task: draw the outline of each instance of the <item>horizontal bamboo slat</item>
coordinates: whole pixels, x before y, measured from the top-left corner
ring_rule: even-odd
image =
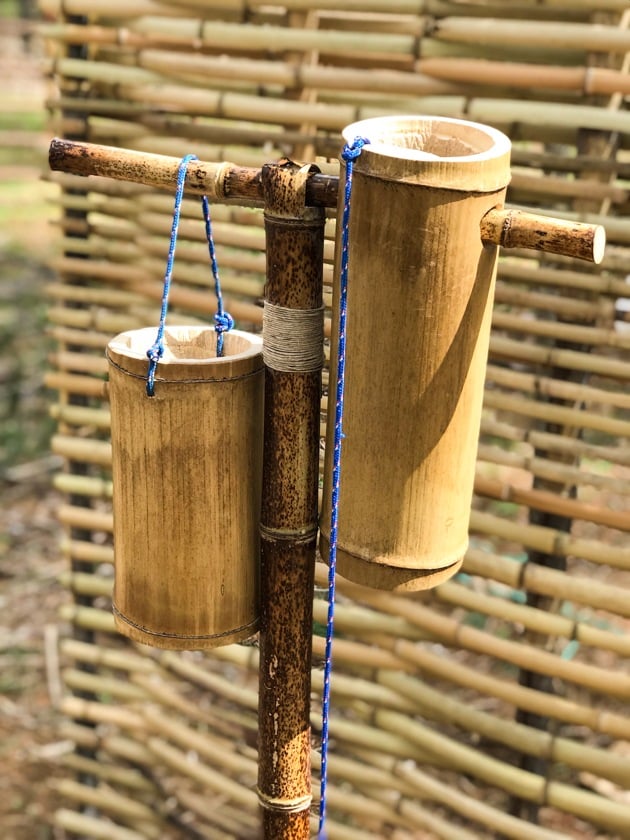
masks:
[[[154,795],[158,795],[158,790],[140,771],[130,768],[122,767],[112,764],[107,764],[76,754],[70,754],[63,757],[62,762],[64,766],[73,770],[80,774],[99,778],[106,782],[119,785],[132,791],[139,791]]]
[[[541,510],[575,519],[581,519],[625,531],[630,530],[630,518],[627,512],[621,511],[617,512],[595,507],[560,497],[550,492],[531,490],[525,490],[477,475],[475,482],[475,492],[484,496],[508,502],[524,505],[537,510]]]
[[[94,838],[102,838],[102,840],[144,840],[144,835],[139,832],[116,825],[109,821],[105,821],[100,817],[96,817],[73,811],[67,808],[59,808],[54,815],[54,822],[59,828],[79,834],[86,834]]]
[[[196,669],[182,671],[182,666],[174,657],[169,660],[163,659],[164,663],[175,668],[177,673],[181,676],[186,675],[195,682],[201,681],[209,688],[222,694],[227,690],[228,693],[232,691],[230,684],[222,680],[203,673]],[[432,656],[433,666],[429,665],[431,660],[423,660],[423,669],[427,664],[433,671],[439,665],[444,672],[447,678],[457,677],[457,669],[453,665],[443,661],[438,657]],[[400,662],[394,660],[390,661],[386,658],[380,666],[377,659],[371,659],[370,648],[365,648],[365,664],[373,667],[386,667],[395,669],[396,671],[400,670]],[[354,630],[352,629],[353,625],[349,624],[345,621],[345,611],[342,607],[340,614],[341,630],[346,633],[361,633],[361,628],[365,626],[366,617],[362,618],[354,624]],[[357,658],[358,650],[353,648],[350,643],[348,653],[348,662],[353,662],[357,663],[362,660]],[[511,686],[507,682],[504,686],[506,691],[513,690],[516,697],[520,693],[527,698],[528,692]],[[565,719],[574,721],[581,720],[584,722],[593,716],[594,712],[585,710],[587,717],[575,718],[573,715]],[[349,643],[345,642],[339,642],[340,654],[343,662],[345,648]],[[416,659],[420,654],[420,649],[416,646],[409,649],[415,651],[414,656]],[[400,635],[401,627],[398,631],[394,630],[392,639],[394,640]],[[252,668],[256,660],[250,656],[248,662],[249,666]],[[584,638],[585,642],[589,641],[587,632],[591,628],[585,628]],[[562,700],[560,707],[566,707],[571,708],[571,705]],[[396,650],[403,650],[399,641],[396,645]],[[475,672],[471,670],[471,679],[474,684],[474,676]],[[252,708],[255,708],[255,698],[252,698]],[[409,630],[403,634],[408,638],[410,637]],[[368,620],[370,624],[374,624],[374,617]],[[553,707],[553,700],[549,700],[549,707]],[[229,654],[225,652],[222,658],[225,658]],[[536,692],[530,692],[528,694],[535,695]],[[431,655],[425,652],[425,658],[428,654],[431,658]],[[113,664],[117,660],[111,660]],[[541,702],[547,702],[541,698]],[[321,650],[317,646],[316,650]],[[90,577],[85,575],[86,579]],[[576,711],[578,707],[574,707]]]
[[[547,0],[544,8],[535,0],[517,0],[511,8],[515,17],[534,17],[548,13],[556,17],[559,11],[572,15],[587,17],[593,11],[621,12],[625,10],[624,0]],[[461,12],[461,4],[448,0],[362,0],[348,4],[347,12],[390,13],[394,15],[407,15],[426,14],[444,16]],[[253,11],[268,6],[266,0],[181,0],[169,0],[168,4],[161,8],[163,13],[168,6],[189,9],[203,9],[208,12],[214,13],[232,10],[240,14],[248,9]],[[160,6],[153,0],[143,0],[143,3],[126,4],[122,3],[94,5],[94,15],[143,15],[150,9],[154,11]],[[282,7],[289,11],[303,11],[315,9],[322,11],[338,11],[338,4],[333,0],[285,0]],[[479,2],[467,2],[466,14],[486,17],[505,11],[501,3],[482,0]],[[71,0],[67,10],[71,14],[79,14],[82,6],[72,6],[74,2],[85,2],[85,0]],[[45,10],[51,14],[58,10],[54,4],[59,0],[46,0]]]

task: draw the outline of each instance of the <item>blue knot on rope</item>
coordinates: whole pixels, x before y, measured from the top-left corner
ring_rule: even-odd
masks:
[[[216,312],[214,316],[215,331],[217,335],[217,357],[221,357],[223,354],[224,333],[230,331],[234,326],[234,318],[226,311]]]
[[[227,311],[222,313],[216,313],[214,316],[215,331],[218,333],[222,333],[231,330],[234,326],[234,319]]]
[[[371,142],[366,138],[357,135],[351,144],[346,144],[343,148],[341,155],[342,159],[347,162],[353,161],[359,157],[364,146]]]
[[[146,355],[150,362],[147,377],[146,391],[147,395],[151,397],[154,396],[155,380],[155,376],[158,363],[164,352],[163,345],[156,342],[152,347],[147,350]]]

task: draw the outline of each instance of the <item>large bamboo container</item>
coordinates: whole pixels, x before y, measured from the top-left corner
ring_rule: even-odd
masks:
[[[349,260],[345,403],[338,530],[337,567],[340,575],[369,586],[399,590],[425,589],[451,576],[459,567],[466,550],[498,248],[481,241],[480,225],[485,213],[503,204],[509,177],[510,140],[492,128],[459,120],[424,117],[388,117],[365,120],[348,126],[342,134],[349,144],[358,135],[370,140],[355,162],[349,227]],[[321,554],[328,557],[334,403],[331,397],[321,530]],[[333,307],[338,321],[338,290]],[[332,370],[336,369],[336,350],[334,346]]]
[[[147,348],[154,342],[155,329],[142,329],[121,333],[108,344],[112,448],[115,567],[114,612],[117,629],[134,640],[157,647],[176,649],[203,649],[239,641],[257,631],[259,603],[259,526],[262,462],[263,363],[261,338],[237,330],[224,335],[224,356],[216,358],[216,334],[210,327],[170,327],[165,330],[165,351],[156,371],[154,397],[146,396]]]

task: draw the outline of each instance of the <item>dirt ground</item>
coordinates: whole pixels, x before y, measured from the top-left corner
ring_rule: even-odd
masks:
[[[59,840],[63,836],[49,825],[58,802],[51,781],[58,772],[58,759],[69,746],[59,741],[58,716],[51,698],[57,697],[56,638],[59,606],[68,596],[56,580],[64,565],[59,552],[59,530],[54,514],[58,500],[49,483],[54,464],[45,452],[49,425],[45,407],[47,399],[41,384],[47,358],[43,322],[46,283],[50,275],[45,266],[56,233],[49,223],[52,210],[46,202],[52,187],[39,181],[48,139],[39,126],[44,125],[45,84],[41,77],[38,46],[27,53],[18,25],[4,18],[0,22],[0,77],[4,81],[0,93],[0,839],[5,840]]]
[[[48,782],[58,772],[56,761],[69,746],[59,740],[57,730],[59,717],[51,700],[57,693],[56,641],[58,608],[67,596],[55,579],[63,567],[58,550],[58,528],[53,514],[58,501],[49,489],[47,478],[36,482],[2,483],[0,521],[0,764],[0,836],[5,840],[44,840],[61,837],[50,828],[50,817],[57,806],[55,793]]]

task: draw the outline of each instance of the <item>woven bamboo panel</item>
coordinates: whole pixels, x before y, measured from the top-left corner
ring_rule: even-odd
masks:
[[[50,102],[52,131],[62,136],[135,149],[255,166],[285,155],[318,162],[324,171],[336,172],[341,128],[355,120],[387,114],[430,114],[476,120],[504,130],[514,143],[509,205],[605,225],[610,246],[600,267],[531,252],[505,251],[500,261],[471,524],[471,543],[461,575],[432,592],[408,597],[376,592],[340,581],[332,704],[329,804],[332,839],[630,837],[630,395],[630,341],[627,276],[630,272],[630,112],[630,16],[626,0],[347,0],[293,0],[278,5],[255,0],[42,0],[55,91]],[[48,377],[58,429],[52,448],[67,460],[55,483],[68,497],[59,511],[74,603],[64,609],[65,736],[76,742],[63,786],[69,804],[55,816],[58,825],[81,836],[115,838],[257,837],[256,772],[257,648],[236,645],[207,654],[153,652],[127,644],[115,632],[111,612],[112,544],[109,412],[104,396],[105,344],[120,331],[157,324],[173,197],[130,183],[56,175],[61,211],[57,281],[50,285],[49,323],[58,346]],[[259,329],[265,267],[262,213],[248,207],[216,206],[213,218],[226,305],[243,329]],[[206,322],[215,309],[199,203],[185,199],[171,299],[178,323]],[[326,602],[315,591],[313,765],[318,770],[319,697]],[[330,304],[334,226],[327,224],[325,295]]]

